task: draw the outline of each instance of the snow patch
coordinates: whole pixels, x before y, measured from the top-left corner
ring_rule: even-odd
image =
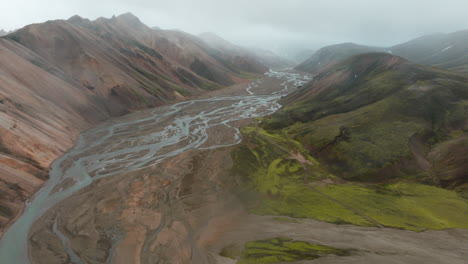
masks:
[[[451,46],[445,48],[440,52],[444,52],[449,49],[453,47],[455,45],[451,45]]]

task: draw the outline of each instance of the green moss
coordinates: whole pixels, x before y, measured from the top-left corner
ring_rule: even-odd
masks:
[[[239,76],[243,79],[251,80],[255,80],[259,78],[259,75],[247,72],[241,71],[243,72],[240,72]]]
[[[327,196],[318,193],[298,182],[292,182],[288,185],[284,183],[278,193],[279,197],[258,196],[259,201],[250,207],[251,212],[264,215],[285,215],[297,218],[311,218],[334,223],[347,223],[364,226],[374,226],[367,219],[355,213],[355,210],[369,217],[384,226],[419,231],[427,229],[468,228],[466,217],[468,210],[467,200],[458,196],[456,192],[426,185],[401,183],[392,185],[380,186],[384,190],[374,187],[347,185],[329,185],[325,187],[313,187]],[[325,196],[335,199],[348,206],[343,206]],[[346,208],[350,206],[353,210]]]
[[[242,181],[241,196],[251,213],[263,215],[281,215],[296,218],[310,218],[335,223],[346,223],[364,226],[376,226],[376,222],[383,226],[419,231],[427,229],[468,228],[466,217],[468,213],[468,204],[466,199],[459,196],[456,192],[412,182],[402,182],[390,184],[367,185],[339,184],[328,184],[337,178],[331,174],[318,162],[304,151],[303,147],[298,145],[298,142],[287,138],[286,133],[276,134],[252,127],[243,128],[245,142],[233,154],[234,162],[234,172],[240,176]],[[291,157],[291,153],[301,153],[305,159],[305,164]],[[327,179],[328,185],[322,182]]]
[[[312,244],[301,241],[295,241],[285,238],[274,238],[276,239],[253,241],[247,243],[240,259],[237,263],[240,264],[263,264],[285,262],[293,262],[305,260],[310,260],[318,258],[322,256],[334,254],[333,255],[345,256],[350,254],[350,250],[344,250],[322,245]]]
[[[365,187],[349,185],[330,185],[326,187],[319,187],[319,189],[328,195],[336,199],[340,199],[349,206],[370,217],[384,226],[407,229],[417,231],[428,229],[468,228],[468,222],[466,221],[468,213],[468,205],[466,200],[458,196],[456,192],[430,186],[420,184],[402,183],[379,186],[384,189],[384,192],[372,187]]]

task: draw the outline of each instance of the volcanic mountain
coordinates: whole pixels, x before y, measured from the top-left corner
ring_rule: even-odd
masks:
[[[325,163],[333,173],[345,179],[378,182],[404,177],[414,177],[420,181],[428,181],[443,187],[468,189],[468,179],[466,174],[468,161],[465,154],[468,150],[468,115],[467,111],[468,93],[468,77],[436,68],[416,64],[399,57],[384,53],[368,53],[351,57],[320,73],[308,84],[283,99],[284,108],[267,121],[267,128],[279,129],[290,128],[288,133],[301,142],[317,157]]]
[[[395,46],[386,48],[365,46],[352,43],[346,43],[328,46],[321,49],[314,54],[295,68],[298,70],[317,74],[320,72],[328,69],[335,64],[351,56],[369,52],[387,52],[407,59],[416,63],[434,66],[464,73],[468,72],[468,30],[446,34],[436,34],[424,36],[415,39]]]
[[[253,58],[244,58],[241,53],[237,59],[243,63],[233,63],[222,51],[212,48],[199,38],[183,32],[156,30],[148,27],[132,14],[128,13],[110,19],[100,18],[94,21],[75,16],[67,20],[58,20],[30,25],[0,38],[0,125],[0,232],[20,213],[24,202],[42,183],[47,177],[50,163],[72,146],[79,132],[113,116],[118,116],[135,110],[162,105],[210,90],[245,81],[243,77],[264,73],[269,69]]]

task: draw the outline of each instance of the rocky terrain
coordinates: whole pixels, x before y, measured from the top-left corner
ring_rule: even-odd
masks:
[[[399,56],[420,64],[424,64],[447,69],[462,73],[468,73],[468,31],[464,30],[448,34],[435,34],[420,37],[401,44],[386,48],[380,47],[374,47],[349,43],[328,46],[321,49],[308,58],[303,58],[304,61],[296,67],[297,70],[317,74],[323,70],[327,70],[332,66],[342,60],[354,55],[370,52],[385,52]]]
[[[249,78],[265,72],[269,69],[253,58],[243,58],[241,53],[237,59],[240,64],[229,56],[223,57],[223,52],[212,48],[199,38],[186,33],[152,29],[143,24],[138,18],[129,13],[108,19],[100,18],[94,21],[75,16],[67,20],[58,20],[30,25],[0,38],[0,59],[3,63],[0,69],[0,107],[1,111],[0,144],[1,150],[0,171],[0,234],[20,213],[26,200],[34,193],[47,177],[50,163],[73,145],[79,132],[111,117],[118,116],[137,110],[181,100],[229,85],[245,82]]]

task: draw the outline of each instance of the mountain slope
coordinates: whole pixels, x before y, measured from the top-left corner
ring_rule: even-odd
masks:
[[[248,70],[250,72],[260,73],[264,73],[268,71],[268,67],[260,62],[259,58],[254,54],[244,48],[234,45],[225,40],[218,36],[212,33],[203,33],[198,36],[204,41],[213,48],[217,50],[222,57],[238,67]]]
[[[404,57],[412,61],[422,64],[431,65],[456,71],[466,73],[468,72],[468,30],[446,34],[437,34],[424,36],[396,46],[389,48],[394,54]]]
[[[225,86],[247,81],[241,77],[246,74],[254,77],[258,72],[249,72],[249,68],[237,68],[228,61],[221,58],[222,52],[212,49],[200,39],[185,33],[150,29],[136,17],[129,13],[116,17],[99,19],[92,21],[75,16],[67,20],[57,20],[27,26],[0,38],[0,149],[0,235],[5,227],[9,225],[21,211],[25,202],[40,186],[47,177],[50,163],[71,147],[79,132],[113,116],[118,116],[135,110],[162,105]]]
[[[383,53],[371,53],[352,57],[319,74],[313,81],[284,99],[285,109],[273,117],[269,124],[270,127],[283,127],[293,125],[295,121],[300,124],[293,130],[297,138],[309,147],[310,151],[328,163],[332,171],[343,178],[376,181],[408,175],[419,175],[424,179],[435,176],[435,183],[447,187],[463,186],[468,182],[466,175],[466,157],[461,157],[455,154],[467,150],[464,144],[457,145],[453,142],[465,142],[467,138],[466,131],[468,123],[467,103],[468,97],[468,77],[411,63],[402,58]],[[453,156],[447,153],[442,155],[441,151],[453,147]]]
[[[86,89],[79,89],[56,75],[61,75],[61,71],[50,64],[33,52],[13,41],[0,39],[0,61],[4,62],[0,68],[0,193],[0,235],[2,230],[21,210],[24,202],[47,178],[49,164],[71,146],[80,131],[87,128],[91,125],[108,118],[112,115],[118,115],[126,112],[121,106],[94,95]]]
[[[128,13],[120,16],[109,19],[101,18],[91,24],[87,23],[80,23],[99,34],[105,36],[106,32],[110,31],[119,36],[119,38],[126,39],[133,43],[138,43],[143,49],[156,51],[165,57],[169,62],[179,65],[179,69],[186,75],[190,73],[194,76],[185,79],[186,82],[192,80],[197,83],[201,83],[193,78],[200,77],[211,82],[200,85],[204,88],[214,89],[213,85],[227,85],[234,84],[239,78],[239,72],[246,69],[237,69],[225,61],[216,56],[216,51],[212,49],[197,37],[184,32],[167,30],[152,29],[143,24],[133,15]]]
[[[276,69],[282,69],[286,68],[293,67],[296,63],[280,56],[269,50],[254,47],[249,49],[249,51],[256,55],[259,61],[263,63],[265,65],[271,68]]]
[[[384,51],[384,49],[382,48],[365,46],[352,43],[345,43],[323,47],[316,52],[309,58],[294,68],[297,70],[305,72],[309,72],[317,75],[320,71],[325,70],[337,63],[351,56],[364,53],[373,52]]]
[[[94,32],[85,27],[66,21],[50,21],[43,24],[30,25],[6,37],[14,40],[31,49],[53,65],[63,70],[66,76],[91,90],[98,95],[103,95],[116,100],[130,109],[134,109],[159,105],[176,98],[175,90],[181,89],[182,93],[196,92],[199,87],[186,85],[177,76],[178,67],[165,59],[161,54],[137,42],[132,42],[131,38],[121,38],[116,34],[119,30],[100,29],[98,24],[92,23],[96,28],[98,32]],[[200,83],[207,80],[194,76],[195,80]]]
[[[283,108],[272,116],[263,119],[256,125],[242,129],[244,141],[232,154],[234,160],[233,175],[239,183],[239,195],[251,213],[263,215],[280,215],[298,218],[312,218],[329,222],[364,226],[400,228],[417,231],[432,229],[467,228],[468,198],[467,158],[468,144],[468,77],[435,68],[414,64],[402,58],[385,53],[371,53],[353,56],[316,76],[313,81],[282,99]]]
[[[296,67],[297,70],[316,74],[329,68],[342,60],[354,55],[370,52],[387,52],[407,59],[417,63],[448,69],[457,72],[468,73],[468,30],[447,34],[436,34],[423,36],[395,46],[386,48],[365,46],[351,43],[346,43],[328,46],[321,49],[315,53],[309,58]]]

